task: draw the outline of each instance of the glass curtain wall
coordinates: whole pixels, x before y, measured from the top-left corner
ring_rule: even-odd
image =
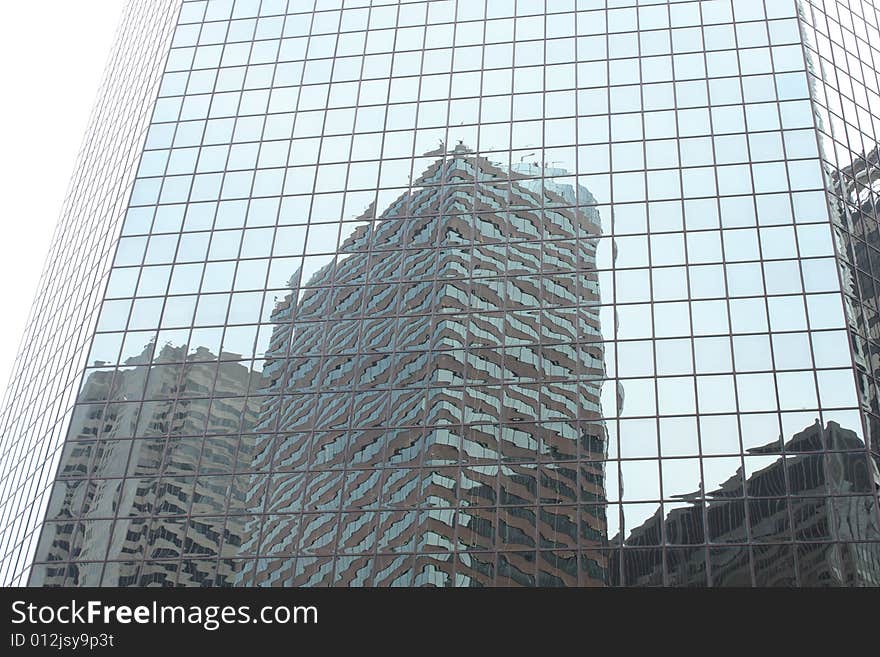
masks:
[[[864,0],[662,0],[370,1],[202,0],[182,3],[30,578],[33,585],[622,586],[880,585],[877,446],[870,442],[876,409],[872,265],[876,237],[877,151],[877,8]]]

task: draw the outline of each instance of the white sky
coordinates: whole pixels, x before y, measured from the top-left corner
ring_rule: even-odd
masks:
[[[0,398],[7,383],[54,230],[110,50],[124,0],[44,0],[40,2],[4,2],[0,24],[0,84],[4,94],[0,108],[0,196],[3,200],[0,224],[0,297],[3,301],[0,325]]]

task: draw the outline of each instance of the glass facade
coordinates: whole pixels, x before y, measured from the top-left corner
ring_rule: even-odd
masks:
[[[38,541],[9,543],[7,579],[36,585],[183,586],[880,586],[878,349],[876,283],[880,114],[880,12],[873,0],[554,0],[393,2],[381,0],[186,0],[179,5],[158,88],[146,100],[151,116],[118,229],[103,232],[112,245],[112,268],[99,284],[100,311],[86,338],[87,356],[51,459],[55,481],[28,530]],[[8,489],[4,505],[34,504],[27,491]],[[19,379],[38,381],[33,365]]]
[[[114,47],[85,135],[18,353],[0,410],[0,585],[26,584],[35,548],[92,337],[120,227],[126,208],[163,68],[181,0],[155,0],[148,3],[130,1],[124,8]]]

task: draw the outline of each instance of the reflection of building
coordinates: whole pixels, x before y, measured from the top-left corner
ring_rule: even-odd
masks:
[[[880,420],[880,398],[877,393],[880,380],[880,292],[878,260],[880,241],[877,195],[880,191],[880,146],[876,145],[870,151],[853,158],[849,166],[837,167],[826,164],[829,182],[828,187],[832,221],[836,225],[838,245],[837,256],[844,293],[844,301],[863,419],[867,439],[861,449],[867,448],[874,472],[880,465]],[[866,544],[854,546],[842,545],[840,549],[849,551],[860,549],[870,551],[872,555],[876,545]],[[877,582],[876,571],[854,579],[856,581]],[[873,488],[874,493],[880,492],[880,484]],[[829,152],[824,155],[833,158],[836,154]],[[832,562],[840,563],[843,559],[837,558]],[[870,561],[862,560],[855,563],[864,564]]]
[[[149,361],[154,347],[150,343],[140,358],[130,359],[122,369],[99,370],[87,379],[79,396],[82,401],[109,399],[110,403],[83,406],[69,438],[47,515],[48,521],[37,556],[43,561],[71,561],[69,565],[49,570],[43,584],[96,585],[101,581],[101,560],[108,560],[103,578],[104,585],[141,585],[179,581],[199,585],[221,583],[232,575],[235,565],[221,560],[219,564],[198,558],[218,555],[222,544],[241,544],[242,523],[234,518],[224,525],[224,515],[229,499],[242,498],[244,479],[216,474],[232,471],[237,459],[250,460],[247,443],[234,434],[242,421],[252,425],[256,417],[245,401],[251,371],[238,362],[218,362],[216,357],[198,346],[188,356],[183,348],[163,347],[153,361],[168,364],[140,365]],[[142,404],[123,401],[142,397],[153,400]],[[179,577],[177,559],[190,556],[181,563]],[[213,437],[203,437],[206,428]]]
[[[880,236],[877,220],[877,195],[880,191],[880,146],[876,146],[872,151],[849,166],[834,171],[831,178],[833,220],[842,229],[841,238],[846,235],[849,248],[843,250],[839,259],[846,291],[848,316],[862,402],[866,410],[870,411],[869,419],[880,413],[880,400],[877,392],[880,379],[880,319],[877,278],[880,274],[878,255]],[[875,421],[869,420],[868,425],[875,432]]]
[[[579,500],[604,501],[604,424],[600,421],[599,396],[604,376],[595,252],[599,223],[595,208],[576,208],[575,186],[537,177],[565,173],[524,166],[511,173],[459,147],[430,166],[410,193],[401,196],[367,229],[359,229],[342,244],[340,256],[279,305],[272,319],[277,325],[267,357],[266,404],[259,423],[278,432],[278,441],[255,454],[258,467],[274,459],[274,476],[255,475],[245,513],[253,514],[266,497],[267,517],[250,515],[246,551],[271,557],[258,566],[257,582],[483,585],[495,583],[578,584],[577,549],[605,540],[605,514],[579,514]],[[593,574],[605,571],[603,561],[590,569]],[[286,523],[287,531],[275,531],[273,523]],[[582,204],[593,201],[582,188]]]
[[[707,579],[715,586],[752,586],[752,572],[757,585],[808,586],[846,585],[880,586],[880,549],[877,542],[880,534],[872,496],[880,486],[880,473],[865,456],[863,443],[856,434],[831,422],[823,429],[818,421],[781,446],[778,440],[749,454],[778,457],[773,462],[744,479],[741,470],[702,499],[698,491],[685,498],[688,503],[664,514],[662,508],[627,537],[621,552],[614,552],[610,563],[611,582],[619,585],[706,585]],[[706,573],[707,549],[712,551],[712,573]],[[664,544],[673,546],[664,551],[656,546]],[[663,579],[664,559],[667,581]]]

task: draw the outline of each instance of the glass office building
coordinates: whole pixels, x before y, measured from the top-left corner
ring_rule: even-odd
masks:
[[[878,196],[880,192],[880,8],[874,0],[215,0],[130,2],[0,417],[0,556],[4,583],[54,586],[880,586],[880,400],[880,272]]]

